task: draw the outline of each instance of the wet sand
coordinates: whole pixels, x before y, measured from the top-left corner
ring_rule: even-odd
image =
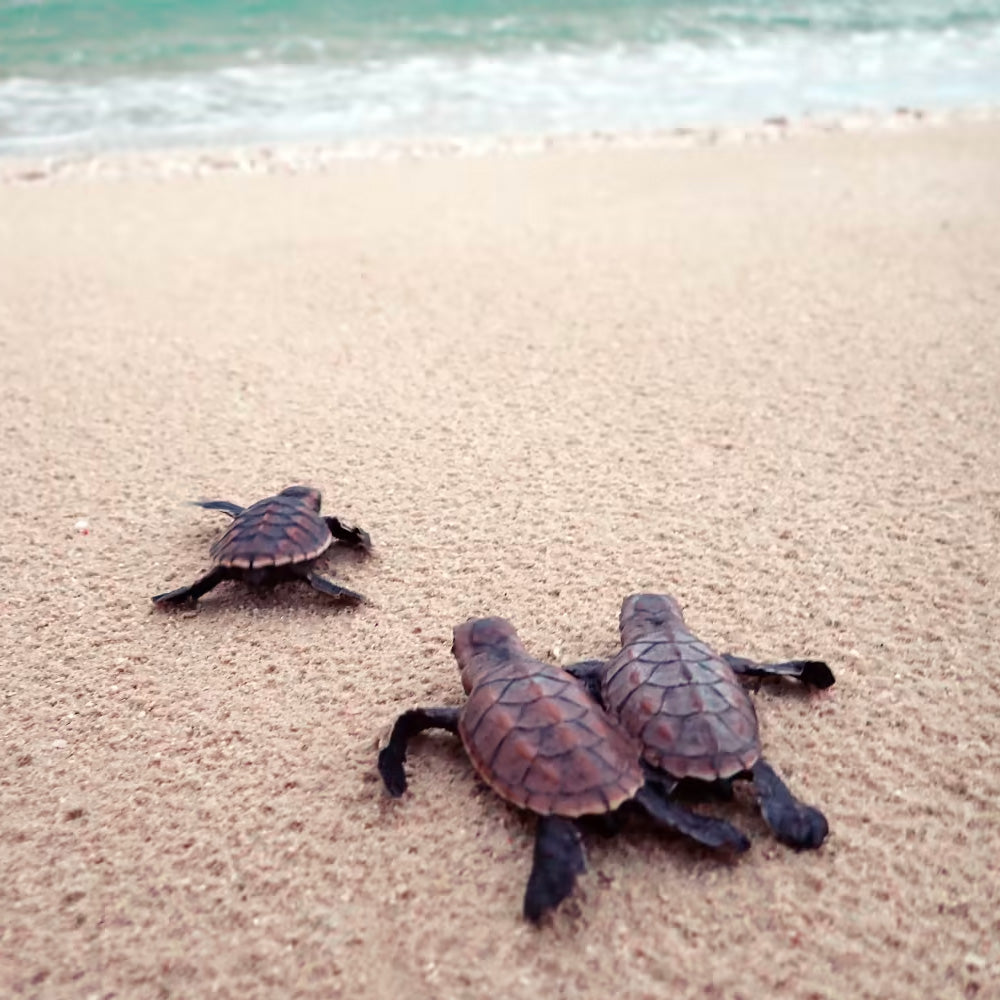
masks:
[[[0,185],[0,307],[3,551],[0,635],[5,661],[0,760],[0,992],[20,997],[626,997],[1000,997],[1000,807],[996,788],[1000,641],[1000,124],[970,123],[683,148],[594,148],[515,155],[331,162],[320,172],[46,181]],[[620,600],[635,589],[673,592],[706,641],[752,657],[826,657],[838,683],[823,696],[766,684],[755,697],[768,758],[802,797],[825,811],[832,831],[822,850],[797,854],[773,841],[746,795],[712,809],[744,828],[754,846],[733,863],[636,822],[616,839],[587,838],[590,870],[573,898],[539,930],[519,918],[534,823],[479,784],[453,737],[429,736],[414,743],[407,796],[388,801],[373,768],[379,739],[404,707],[461,703],[450,628],[471,615],[506,615],[535,655],[562,664],[614,651]],[[248,503],[295,481],[322,488],[326,510],[372,533],[374,558],[333,557],[335,579],[368,595],[371,606],[345,611],[301,585],[259,595],[226,583],[190,611],[156,611],[149,595],[194,580],[226,518],[184,504],[204,495]]]

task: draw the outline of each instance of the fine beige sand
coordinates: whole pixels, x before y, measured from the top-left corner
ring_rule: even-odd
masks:
[[[0,733],[0,994],[36,998],[365,997],[979,998],[1000,996],[1000,679],[1000,124],[981,122],[685,148],[619,148],[337,163],[300,175],[44,180],[0,186],[0,290],[3,700]],[[379,740],[403,708],[461,703],[450,628],[471,615],[506,615],[535,655],[562,664],[615,650],[620,600],[639,588],[677,594],[694,629],[720,648],[759,657],[824,656],[838,680],[823,696],[769,684],[755,696],[768,757],[797,793],[826,812],[832,832],[822,850],[798,854],[774,842],[746,796],[711,808],[749,832],[754,847],[733,863],[637,822],[615,839],[588,838],[589,874],[551,921],[536,930],[519,917],[535,823],[481,786],[452,736],[415,742],[406,797],[388,801],[373,768]],[[199,575],[225,518],[184,504],[201,496],[250,502],[298,480],[323,488],[326,510],[371,531],[376,557],[332,559],[335,577],[370,596],[371,606],[345,612],[301,585],[260,594],[226,583],[193,610],[156,611],[148,597]]]

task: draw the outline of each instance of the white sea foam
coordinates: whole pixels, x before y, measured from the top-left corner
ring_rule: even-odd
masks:
[[[885,111],[902,104],[936,110],[1000,104],[1000,25],[971,32],[880,31],[827,37],[795,32],[738,38],[710,45],[681,40],[646,46],[611,45],[604,48],[454,56],[432,54],[358,62],[257,63],[197,72],[120,76],[98,80],[46,80],[16,76],[0,81],[0,153],[30,155],[55,152],[282,141],[342,142],[536,133],[565,134],[593,131],[628,131],[749,122],[772,116],[796,116],[854,110]]]

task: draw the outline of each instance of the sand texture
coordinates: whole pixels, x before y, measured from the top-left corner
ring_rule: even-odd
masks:
[[[0,293],[3,696],[0,741],[0,994],[28,998],[372,997],[977,998],[1000,996],[1000,124],[967,124],[898,132],[805,136],[783,143],[333,164],[320,175],[71,181],[0,186]],[[797,854],[774,841],[746,795],[712,807],[752,836],[752,850],[732,863],[637,822],[616,839],[587,838],[590,871],[551,922],[536,930],[519,917],[535,823],[481,785],[452,736],[427,736],[413,744],[408,795],[388,801],[373,770],[378,741],[402,708],[461,703],[450,629],[470,615],[506,615],[534,654],[562,664],[615,651],[620,600],[635,589],[677,594],[694,629],[717,647],[757,657],[825,656],[839,681],[823,696],[769,684],[755,696],[768,758],[801,796],[825,810],[832,832],[822,850]],[[334,557],[331,572],[373,603],[347,612],[298,584],[260,594],[226,583],[190,611],[154,610],[148,597],[198,576],[225,517],[184,504],[201,496],[251,502],[293,481],[322,487],[326,510],[372,533],[374,558]]]

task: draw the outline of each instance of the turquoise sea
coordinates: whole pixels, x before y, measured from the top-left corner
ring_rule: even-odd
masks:
[[[898,106],[939,110],[1000,105],[1000,0],[441,0],[0,0],[0,155],[297,140],[341,142],[623,131],[752,123],[766,117],[889,111]]]

